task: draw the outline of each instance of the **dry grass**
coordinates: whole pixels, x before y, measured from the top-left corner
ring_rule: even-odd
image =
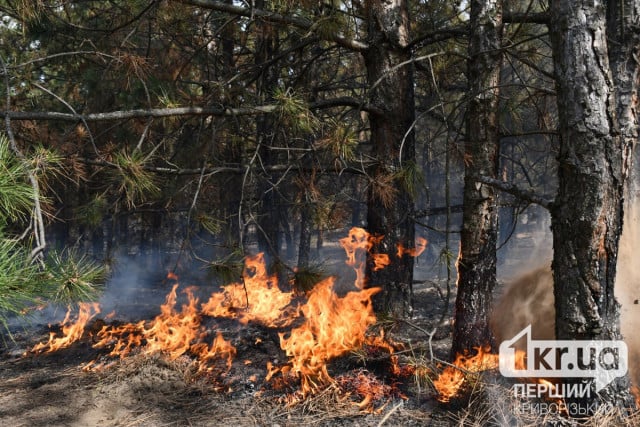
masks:
[[[78,357],[86,355],[88,343],[52,355],[0,361],[0,382],[7,391],[0,391],[0,419],[6,425],[59,425],[62,418],[68,426],[188,426],[230,425],[235,427],[256,426],[404,427],[423,426],[533,426],[556,425],[607,426],[640,426],[640,413],[629,415],[614,411],[599,413],[579,423],[559,415],[537,413],[533,411],[515,411],[525,401],[515,398],[509,384],[494,370],[475,375],[467,387],[468,396],[445,404],[436,403],[431,381],[439,370],[436,362],[420,353],[421,349],[403,353],[402,365],[407,366],[410,356],[416,373],[405,377],[406,401],[385,393],[371,404],[362,405],[363,396],[356,391],[364,383],[383,389],[391,385],[367,371],[342,368],[334,383],[309,395],[294,393],[295,383],[285,389],[291,394],[275,390],[262,380],[258,365],[236,366],[227,374],[221,371],[219,376],[199,375],[192,359],[186,355],[172,361],[161,355],[133,354],[101,370],[83,373],[78,365]],[[257,374],[250,388],[247,380]]]
[[[514,396],[511,388],[504,384],[487,381],[482,381],[477,384],[471,395],[467,405],[455,411],[449,411],[444,418],[448,421],[448,425],[464,427],[505,426],[531,427],[544,426],[582,426],[586,427],[619,426],[631,427],[640,425],[640,410],[630,414],[619,408],[605,409],[604,405],[595,415],[585,419],[569,418],[564,414],[554,411],[538,411],[536,406],[528,406],[537,403],[520,399]],[[544,404],[556,404],[552,402],[536,402]]]

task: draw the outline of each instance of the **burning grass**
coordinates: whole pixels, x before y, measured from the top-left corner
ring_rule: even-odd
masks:
[[[175,282],[155,318],[135,323],[118,322],[111,314],[103,318],[98,304],[81,304],[75,316],[70,311],[47,340],[32,347],[22,360],[45,354],[51,356],[76,343],[100,355],[84,365],[84,371],[105,380],[105,391],[113,398],[113,404],[106,405],[109,411],[118,411],[119,398],[143,406],[150,402],[159,407],[181,407],[187,415],[187,423],[204,424],[212,421],[206,409],[234,401],[247,416],[229,415],[223,420],[240,425],[261,425],[265,419],[280,420],[282,425],[326,425],[339,419],[376,417],[375,425],[423,425],[428,418],[454,425],[538,425],[567,419],[517,410],[523,403],[497,375],[497,356],[480,347],[474,354],[459,356],[452,364],[438,361],[423,348],[404,350],[402,345],[391,341],[378,326],[370,301],[378,288],[366,288],[363,275],[357,269],[353,292],[337,294],[332,279],[323,280],[305,293],[282,290],[275,276],[269,276],[262,255],[246,258],[242,281],[226,286],[201,303],[195,288],[180,288],[177,277],[169,276]],[[364,251],[371,250],[373,240],[355,228],[347,238],[341,240],[351,266],[364,269]],[[610,412],[594,415],[593,425],[619,418],[624,426],[640,421],[640,416],[626,417]],[[412,255],[424,248],[425,240],[414,249],[398,248],[404,254]],[[159,422],[136,417],[129,420],[132,425]],[[429,411],[419,410],[414,418],[411,414],[419,405],[427,406]],[[194,400],[212,402],[199,406],[193,404]],[[140,414],[146,411],[133,405],[132,410]]]
[[[364,230],[355,228],[341,242],[348,257],[347,263],[356,269],[355,290],[340,296],[335,290],[333,278],[325,279],[303,294],[282,290],[276,276],[269,275],[262,254],[246,258],[241,282],[227,285],[219,292],[213,293],[206,302],[200,303],[194,288],[186,288],[179,293],[178,277],[170,273],[168,279],[176,281],[154,320],[135,323],[109,323],[95,317],[101,312],[98,304],[82,304],[75,318],[68,312],[60,327],[60,333],[51,332],[49,340],[33,347],[28,354],[53,353],[83,339],[90,340],[93,348],[107,353],[83,366],[86,371],[101,369],[119,359],[125,359],[135,354],[150,355],[161,354],[171,361],[184,357],[192,358],[197,373],[210,379],[222,390],[225,379],[239,353],[232,341],[224,337],[222,330],[216,330],[216,319],[232,319],[243,325],[256,325],[276,331],[280,348],[286,356],[287,362],[266,362],[264,378],[273,388],[290,390],[288,404],[295,404],[332,387],[344,386],[346,395],[358,395],[360,410],[371,410],[380,400],[401,395],[392,387],[378,384],[362,372],[352,378],[347,375],[336,381],[329,372],[330,362],[367,346],[385,354],[392,366],[397,364],[394,346],[380,334],[369,334],[376,321],[371,299],[380,288],[364,288],[363,271],[366,254],[379,239],[368,235]],[[421,248],[413,249],[397,248],[411,255],[423,250],[427,242],[420,240]],[[383,375],[396,376],[401,370],[397,369]],[[377,264],[381,257],[374,257]],[[367,392],[364,382],[370,386]]]

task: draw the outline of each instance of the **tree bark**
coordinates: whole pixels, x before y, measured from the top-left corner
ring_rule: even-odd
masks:
[[[369,116],[371,131],[372,154],[377,163],[372,169],[367,204],[367,228],[370,233],[385,236],[372,250],[377,253],[388,254],[390,261],[389,267],[376,271],[372,268],[372,262],[368,262],[369,286],[381,286],[383,290],[375,298],[376,310],[400,314],[405,314],[411,310],[411,302],[414,259],[406,255],[398,257],[395,244],[401,243],[406,246],[414,246],[414,225],[412,217],[414,201],[402,177],[402,168],[415,160],[415,144],[413,131],[414,109],[413,66],[410,62],[408,4],[406,0],[372,0],[367,2],[368,38],[369,49],[364,53],[364,57],[370,89],[370,101],[378,112],[371,112]]]
[[[268,167],[276,162],[275,154],[270,148],[276,139],[275,132],[275,119],[270,115],[263,114],[257,117],[256,136],[260,166],[256,165],[256,172],[258,176],[257,199],[261,201],[257,205],[257,239],[259,250],[264,253],[268,265],[279,257],[280,247],[280,240],[278,200],[277,192],[273,183],[277,182],[275,175],[265,174],[262,165]],[[278,31],[270,23],[263,21],[256,21],[256,25],[259,32],[256,43],[255,62],[260,74],[257,80],[258,97],[263,101],[272,101],[274,92],[277,87],[278,63],[269,63],[277,50]],[[264,7],[264,0],[258,0],[255,6],[261,9]]]
[[[474,0],[471,2],[469,55],[468,66],[469,96],[465,150],[465,175],[463,199],[463,219],[461,232],[460,253],[457,265],[458,279],[452,349],[452,355],[472,351],[475,347],[493,345],[488,319],[492,302],[492,295],[496,282],[496,252],[498,213],[495,188],[476,180],[477,175],[496,179],[498,167],[499,139],[498,112],[500,71],[501,67],[502,7],[501,0],[490,1]]]
[[[623,166],[627,156],[616,111],[616,94],[608,57],[605,4],[559,0],[551,2],[550,34],[553,48],[556,79],[560,134],[558,194],[551,210],[554,251],[553,264],[557,338],[563,340],[620,340],[619,305],[614,296],[614,289],[619,238],[622,230],[623,196],[625,175]],[[583,403],[603,402],[626,407],[634,406],[628,387],[627,377],[614,381],[597,396],[595,392]]]
[[[623,139],[623,173],[627,183],[637,182],[638,169],[632,167],[633,154],[638,136],[638,81],[640,50],[640,29],[637,22],[637,18],[640,14],[640,0],[616,0],[607,2],[607,32],[609,59],[616,93],[616,110],[620,133]],[[626,195],[633,197],[630,193]]]

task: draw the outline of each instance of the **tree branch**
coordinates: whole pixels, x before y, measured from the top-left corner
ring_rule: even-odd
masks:
[[[418,45],[423,46],[447,40],[458,37],[467,37],[469,30],[469,26],[465,23],[455,26],[441,28],[419,35],[410,42],[409,46],[414,47]],[[532,13],[513,13],[505,12],[503,15],[503,23],[525,23],[548,24],[549,20],[549,16],[548,12]]]
[[[547,12],[542,12],[532,13],[528,12],[522,13],[513,13],[505,12],[503,15],[503,23],[525,23],[544,24],[548,24],[550,20],[550,14]]]
[[[443,28],[419,35],[409,43],[409,48],[419,47],[423,47],[427,45],[448,40],[457,37],[466,37],[468,34],[468,25],[463,24],[458,26]]]
[[[156,118],[182,116],[226,116],[230,117],[241,116],[247,116],[259,114],[270,114],[275,112],[280,108],[278,104],[233,108],[217,107],[184,107],[153,109],[141,109],[127,110],[99,113],[79,114],[56,112],[0,111],[0,118],[19,121],[30,120],[49,120],[94,122],[120,120],[152,117]],[[340,97],[315,102],[308,105],[309,110],[322,109],[344,106],[357,108],[372,113],[381,113],[378,109],[355,98],[349,97]]]
[[[539,205],[549,210],[553,201],[547,197],[541,196],[532,191],[525,190],[517,187],[516,185],[502,181],[498,179],[488,177],[486,176],[476,175],[471,178],[477,181],[491,186],[525,201]]]
[[[273,22],[290,25],[306,30],[313,31],[314,22],[302,17],[290,15],[284,15],[274,12],[265,11],[260,9],[243,7],[225,3],[215,0],[173,0],[182,3],[236,15],[247,17],[252,19],[256,17]],[[338,34],[333,34],[324,37],[329,40],[333,41],[345,48],[355,51],[364,51],[369,48],[368,44],[361,41],[347,38]]]

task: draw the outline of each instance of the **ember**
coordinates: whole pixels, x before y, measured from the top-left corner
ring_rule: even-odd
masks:
[[[343,375],[335,379],[341,388],[347,392],[358,396],[361,400],[357,405],[362,410],[366,412],[379,413],[382,411],[390,399],[394,397],[407,398],[393,385],[385,384],[373,374],[365,370],[360,370],[352,374]],[[379,405],[376,409],[375,405]]]

